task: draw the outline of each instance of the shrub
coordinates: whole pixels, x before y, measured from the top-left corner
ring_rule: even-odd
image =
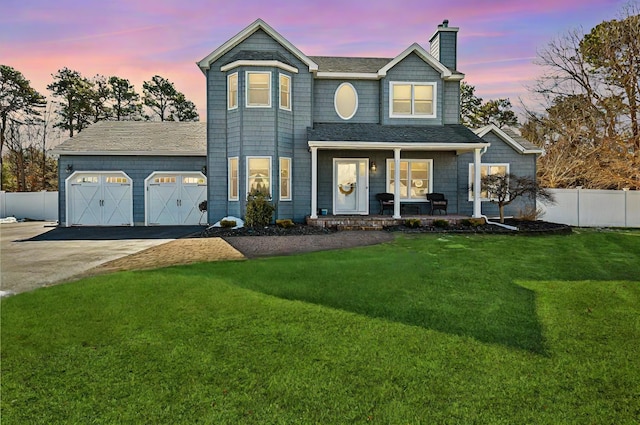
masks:
[[[530,205],[529,205],[522,210],[520,210],[516,218],[525,221],[535,221],[544,215],[544,210],[541,208],[537,208],[537,209]]]
[[[220,222],[220,226],[223,228],[232,228],[237,226],[237,222],[234,220],[221,220]]]
[[[405,222],[405,226],[409,228],[419,228],[421,225],[421,220],[419,219],[414,218],[412,219],[407,219]]]
[[[485,220],[482,218],[469,218],[461,220],[461,224],[464,226],[471,227],[477,227],[485,224]]]
[[[295,225],[291,219],[278,219],[277,221],[276,219],[276,224],[278,227],[285,228],[285,229],[288,228],[294,227]]]
[[[449,221],[442,219],[437,219],[433,221],[433,226],[435,227],[444,229],[449,227]]]
[[[248,193],[246,210],[245,223],[248,227],[265,226],[271,223],[273,214],[275,210],[275,206],[270,203],[270,196],[264,191],[255,189]]]

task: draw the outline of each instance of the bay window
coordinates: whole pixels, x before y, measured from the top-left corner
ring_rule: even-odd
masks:
[[[271,72],[246,72],[246,103],[247,107],[271,107]]]

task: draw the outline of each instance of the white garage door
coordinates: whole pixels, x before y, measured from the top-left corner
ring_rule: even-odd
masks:
[[[66,180],[67,206],[67,226],[85,225],[90,226],[110,226],[133,225],[132,194],[132,180],[123,172],[75,172]]]
[[[150,175],[145,181],[146,208],[145,217],[146,225],[195,225],[199,224],[202,214],[198,207],[200,203],[206,199],[206,178],[201,172],[157,172]]]

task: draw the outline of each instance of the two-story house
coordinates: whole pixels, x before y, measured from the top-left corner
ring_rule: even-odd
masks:
[[[487,194],[475,190],[483,174],[511,172],[519,175],[536,176],[536,155],[542,151],[511,132],[491,126],[473,131],[460,124],[460,82],[465,76],[457,70],[457,28],[449,26],[447,20],[437,27],[429,40],[428,51],[416,42],[394,58],[308,56],[263,21],[258,19],[197,63],[206,78],[207,108],[206,123],[101,122],[93,125],[56,148],[59,155],[59,218],[61,225],[156,225],[214,223],[226,216],[244,217],[247,195],[253,189],[267,190],[276,206],[276,218],[290,218],[297,222],[317,219],[319,214],[334,216],[362,216],[379,214],[378,193],[394,193],[393,217],[401,218],[405,211],[429,211],[407,207],[424,205],[427,193],[443,193],[448,200],[448,213],[464,216],[496,215],[498,209],[485,201]],[[524,205],[513,203],[507,213],[516,214]],[[206,215],[197,207],[205,199],[209,202]]]
[[[278,217],[304,221],[305,217],[316,218],[320,210],[331,215],[369,215],[380,211],[374,194],[386,192],[395,194],[393,217],[400,218],[402,204],[425,203],[427,193],[438,192],[449,198],[449,212],[480,217],[482,194],[470,188],[478,187],[482,173],[516,171],[521,174],[535,175],[535,150],[528,146],[518,152],[497,137],[489,142],[460,123],[460,82],[465,76],[457,70],[457,28],[448,26],[448,20],[439,25],[429,40],[429,51],[416,43],[392,58],[308,56],[261,20],[257,20],[197,63],[207,78],[207,163],[209,171],[208,199],[212,200],[209,213],[210,222],[227,215],[243,217],[247,192],[257,188],[268,190],[275,204]],[[483,163],[482,156],[493,162]]]

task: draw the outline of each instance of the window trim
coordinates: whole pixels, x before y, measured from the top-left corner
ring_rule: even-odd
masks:
[[[336,89],[334,93],[334,108],[336,113],[341,119],[346,121],[352,119],[356,114],[358,110],[359,104],[359,96],[357,91],[355,87],[351,83],[347,82],[342,82]],[[343,86],[347,86],[351,88],[354,94],[355,98],[355,104],[353,112],[348,116],[342,116],[339,111],[338,106],[338,94],[340,90],[341,90]]]
[[[474,170],[473,171],[474,164],[469,162],[468,171],[469,171],[468,178],[468,201],[474,201],[473,194],[474,194],[473,190]],[[510,163],[488,163],[482,162],[480,165],[482,170],[483,167],[506,167],[506,173],[509,174],[510,172]],[[479,198],[481,202],[487,202],[493,200],[497,200],[497,198],[485,197],[484,199],[482,196],[482,190]]]
[[[409,197],[401,197],[400,200],[405,203],[418,202],[426,202],[426,193],[430,193],[433,192],[433,159],[427,158],[401,158],[399,162],[409,162],[408,173],[408,179],[413,180],[411,176],[411,168],[410,164],[413,162],[426,162],[428,165],[428,187],[426,190],[424,198],[419,198],[413,199]],[[390,188],[391,177],[396,177],[391,175],[391,164],[395,164],[395,160],[392,158],[387,158],[386,163],[386,188]],[[389,189],[389,193],[393,193],[393,191]],[[409,195],[409,190],[407,190],[407,195]]]
[[[292,88],[292,80],[291,76],[287,75],[288,74],[279,73],[279,80],[278,78],[279,86],[279,108],[283,110],[290,111],[292,110],[292,94],[291,96]],[[287,99],[288,107],[284,107],[282,103],[283,98],[282,81],[283,77],[288,80],[288,86]]]
[[[239,87],[238,72],[235,72],[227,75],[227,110],[234,110],[238,109],[238,103],[239,99],[238,95]],[[232,100],[230,88],[231,88],[230,81],[234,76],[236,81],[236,86],[235,95],[233,99],[234,101],[234,105],[231,105],[231,100]]]
[[[436,118],[437,116],[437,82],[427,82],[415,81],[411,82],[401,81],[389,81],[389,118],[423,119]],[[393,105],[394,99],[393,95],[394,91],[394,85],[411,85],[411,114],[404,114],[394,113]],[[415,105],[414,86],[432,86],[432,114],[417,114],[414,112],[415,108],[414,103]]]
[[[268,172],[269,182],[269,197],[272,197],[273,180],[272,177],[273,171],[272,156],[247,156],[245,163],[246,166],[245,171],[245,191],[248,195],[250,191],[249,179],[250,179],[249,171],[250,173],[250,168],[249,164],[251,159],[268,159],[269,168]]]
[[[235,156],[236,157],[228,157],[228,167],[227,171],[228,187],[228,201],[239,201],[239,157]],[[235,188],[233,186],[233,178],[232,174],[233,168],[231,163],[235,161],[236,167],[236,175]],[[235,189],[236,195],[233,195],[234,189]]]
[[[279,160],[279,201],[292,201],[292,187],[291,183],[292,179],[291,173],[292,165],[292,159],[289,157],[280,157]],[[287,170],[288,172],[286,179],[288,183],[288,196],[282,196],[282,184],[283,178],[282,174],[283,168],[283,160],[288,162]]]
[[[272,104],[272,99],[271,101],[272,93],[272,71],[245,71],[245,106],[248,108],[271,108]],[[266,74],[269,76],[268,81],[268,98],[267,96],[268,104],[250,104],[249,99],[250,85],[250,81],[249,74]]]

